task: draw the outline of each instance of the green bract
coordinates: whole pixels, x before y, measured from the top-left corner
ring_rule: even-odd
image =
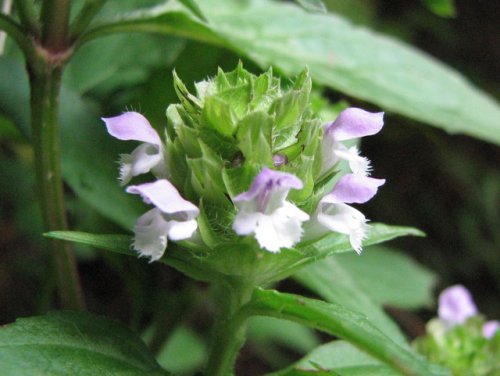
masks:
[[[201,199],[204,203],[204,214],[211,225],[208,233],[204,232],[203,240],[210,246],[235,238],[232,231],[226,231],[234,210],[229,197],[233,197],[249,188],[253,178],[265,166],[294,174],[304,182],[304,189],[291,194],[292,201],[303,206],[311,196],[320,168],[319,149],[322,131],[321,122],[310,110],[309,99],[312,81],[306,68],[287,90],[281,90],[279,78],[274,77],[271,69],[259,76],[252,75],[240,65],[233,71],[225,74],[221,69],[214,78],[195,84],[197,95],[190,94],[185,86],[174,72],[175,88],[181,103],[169,106],[167,110],[169,125],[167,132],[167,149],[168,168],[171,173],[170,179],[182,192],[187,199],[197,202]],[[284,158],[288,161],[281,166],[274,166],[273,157]],[[212,223],[216,217],[218,224]]]

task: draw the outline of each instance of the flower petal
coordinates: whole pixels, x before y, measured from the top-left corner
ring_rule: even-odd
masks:
[[[169,226],[167,222],[162,215],[160,210],[155,208],[148,211],[137,220],[134,228],[135,238],[134,236],[133,248],[139,252],[140,256],[150,257],[151,261],[155,261],[161,258],[167,246],[167,234]]]
[[[348,235],[351,245],[356,252],[360,255],[362,248],[362,241],[365,237],[368,230],[367,220],[361,212],[343,203],[326,203],[322,201],[320,203],[317,215],[317,222],[332,231]]]
[[[464,323],[468,318],[477,314],[478,312],[470,293],[463,285],[454,285],[442,291],[439,297],[438,316],[445,326],[449,328],[455,325]]]
[[[325,133],[330,135],[337,141],[342,141],[366,136],[373,135],[379,132],[383,126],[383,118],[384,114],[383,112],[375,113],[371,113],[358,108],[351,107],[346,109],[341,112],[335,121],[326,125]]]
[[[285,202],[284,206],[278,209],[272,215],[266,215],[260,214],[255,231],[255,237],[261,247],[271,252],[277,252],[282,248],[290,248],[299,241],[303,232],[301,223],[310,217],[292,204]]]
[[[331,192],[322,198],[321,202],[326,203],[364,203],[370,200],[377,192],[378,188],[385,183],[385,179],[377,179],[357,174],[346,174],[340,178]]]
[[[190,238],[197,229],[197,222],[193,219],[194,220],[182,221],[169,221],[168,238],[174,241],[182,240]]]
[[[194,218],[199,214],[199,210],[195,205],[181,197],[176,188],[168,181],[163,179],[151,183],[147,183],[128,187],[126,191],[133,194],[139,194],[146,203],[151,203],[163,212],[172,215],[177,215],[174,220],[181,220],[186,221]]]
[[[500,328],[500,324],[498,321],[494,320],[490,320],[484,324],[482,329],[483,335],[485,338],[489,339],[493,337],[499,329]]]
[[[136,112],[126,112],[121,115],[109,118],[102,118],[106,125],[109,134],[118,139],[123,140],[133,140],[140,141],[160,146],[161,144],[161,140],[158,134],[144,116]]]
[[[248,209],[251,207],[256,208],[257,211],[268,214],[272,212],[282,205],[290,189],[302,189],[303,185],[302,181],[292,174],[287,173],[264,168],[254,179],[249,191],[244,192],[233,198],[233,202],[237,203],[246,202],[250,202],[251,204]],[[238,205],[240,209],[244,206],[249,205]]]

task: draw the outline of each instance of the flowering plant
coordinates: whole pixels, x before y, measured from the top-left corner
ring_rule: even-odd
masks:
[[[469,373],[475,375],[492,375],[498,372],[500,352],[500,339],[499,322],[495,320],[486,321],[484,316],[480,315],[478,310],[469,291],[463,285],[454,285],[443,290],[439,296],[438,317],[429,321],[427,325],[427,335],[416,340],[413,345],[419,352],[425,355],[433,362],[444,365],[451,369],[454,375],[461,375]]]
[[[494,101],[452,70],[403,43],[344,20],[345,16],[329,13],[321,0],[122,0],[2,0],[0,15],[0,160],[2,176],[0,211],[2,258],[0,273],[0,366],[2,375],[190,374],[237,375],[249,352],[277,375],[318,374],[445,375],[459,363],[442,354],[471,355],[466,351],[448,351],[461,330],[473,339],[475,348],[495,355],[497,322],[484,322],[470,301],[452,296],[440,311],[438,324],[429,325],[429,336],[411,349],[393,308],[414,309],[429,305],[436,276],[397,250],[374,245],[403,235],[424,235],[415,228],[368,222],[361,205],[371,200],[382,186],[384,195],[371,204],[369,218],[392,218],[417,224],[420,207],[427,217],[421,225],[450,223],[454,239],[460,237],[451,219],[456,219],[474,248],[495,250],[484,234],[497,238],[498,218],[494,210],[497,176],[491,172],[484,180],[467,178],[466,157],[445,164],[445,171],[420,175],[432,156],[409,130],[395,125],[409,119],[500,144],[497,121],[500,111]],[[442,194],[431,194],[454,174],[466,174],[449,190],[460,196],[460,208],[450,213]],[[470,368],[494,371],[493,361],[475,358]],[[358,139],[379,133],[387,119],[385,134],[359,148]],[[478,223],[459,211],[468,204],[486,223]],[[322,346],[315,330],[336,337]],[[374,176],[365,149],[377,159]],[[86,310],[122,320],[128,327]],[[12,322],[18,315],[41,314]],[[390,113],[360,109],[367,105]],[[405,143],[398,154],[392,153],[399,142]],[[40,207],[32,205],[33,187]],[[451,1],[441,1],[438,8],[450,6]],[[438,175],[440,184],[426,184]],[[298,353],[304,358],[289,366]],[[253,363],[248,374],[260,372]],[[65,311],[45,313],[55,307]]]

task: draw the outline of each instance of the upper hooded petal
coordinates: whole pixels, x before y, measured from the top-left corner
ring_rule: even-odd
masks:
[[[324,197],[322,198],[321,202],[328,203],[364,203],[371,199],[377,192],[378,188],[385,183],[385,179],[377,179],[358,174],[346,174],[340,178],[332,191]]]
[[[194,218],[199,214],[199,210],[195,205],[181,197],[181,196],[175,187],[168,181],[163,179],[162,179],[151,183],[147,183],[128,187],[126,191],[133,194],[139,194],[146,203],[151,203],[154,205],[164,213],[169,214],[174,220],[185,221]]]
[[[334,122],[327,124],[325,131],[325,136],[331,135],[336,141],[342,141],[366,136],[373,135],[379,132],[383,126],[383,118],[384,114],[383,112],[373,113],[357,108],[351,107],[342,111]]]
[[[109,118],[102,118],[106,125],[109,134],[121,140],[134,140],[149,143],[160,146],[161,144],[161,140],[158,134],[144,116],[136,112],[126,112],[121,115]]]

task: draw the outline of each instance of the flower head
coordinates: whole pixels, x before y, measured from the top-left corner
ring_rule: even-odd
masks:
[[[362,213],[347,204],[356,203],[364,203],[371,199],[376,193],[379,187],[385,183],[385,179],[377,179],[355,174],[345,174],[337,183],[332,191],[320,200],[315,216],[318,223],[325,228],[337,232],[348,235],[352,246],[355,251],[360,255],[362,248],[362,241],[366,235],[368,227],[366,218]]]
[[[439,296],[438,313],[439,318],[448,329],[456,325],[465,323],[466,320],[470,317],[478,314],[478,310],[474,303],[470,293],[463,285],[454,285],[443,290]]]
[[[135,236],[133,245],[140,255],[150,257],[152,262],[158,260],[163,254],[167,246],[167,238],[176,241],[190,238],[197,229],[197,225],[196,218],[199,214],[199,210],[195,205],[181,197],[177,190],[171,183],[164,179],[155,181],[156,182],[132,186],[127,187],[127,193],[139,194],[147,204],[152,204],[157,207],[148,211],[138,219],[134,227]]]
[[[123,114],[115,117],[107,118],[101,118],[105,123],[109,134],[118,139],[123,140],[128,140],[143,141],[131,154],[120,154],[120,181],[122,185],[126,185],[133,177],[151,171],[158,177],[165,177],[165,166],[162,143],[158,134],[153,128],[144,116],[136,112],[126,112]]]
[[[302,222],[310,219],[308,215],[289,202],[285,200],[290,189],[300,189],[304,186],[300,180],[292,174],[271,170],[265,167],[255,178],[249,190],[238,195],[233,200],[239,210],[232,227],[238,235],[246,235],[254,233],[260,246],[271,252],[278,252],[280,248],[293,246],[300,238],[302,234]]]
[[[371,113],[358,108],[347,108],[340,113],[336,120],[325,125],[322,148],[322,154],[323,158],[322,167],[322,173],[329,171],[338,161],[345,160],[348,162],[352,172],[360,174],[367,175],[371,171],[370,161],[366,158],[359,155],[359,150],[355,147],[348,148],[341,142],[348,140],[371,135],[378,133],[383,126],[383,112],[377,113]]]

